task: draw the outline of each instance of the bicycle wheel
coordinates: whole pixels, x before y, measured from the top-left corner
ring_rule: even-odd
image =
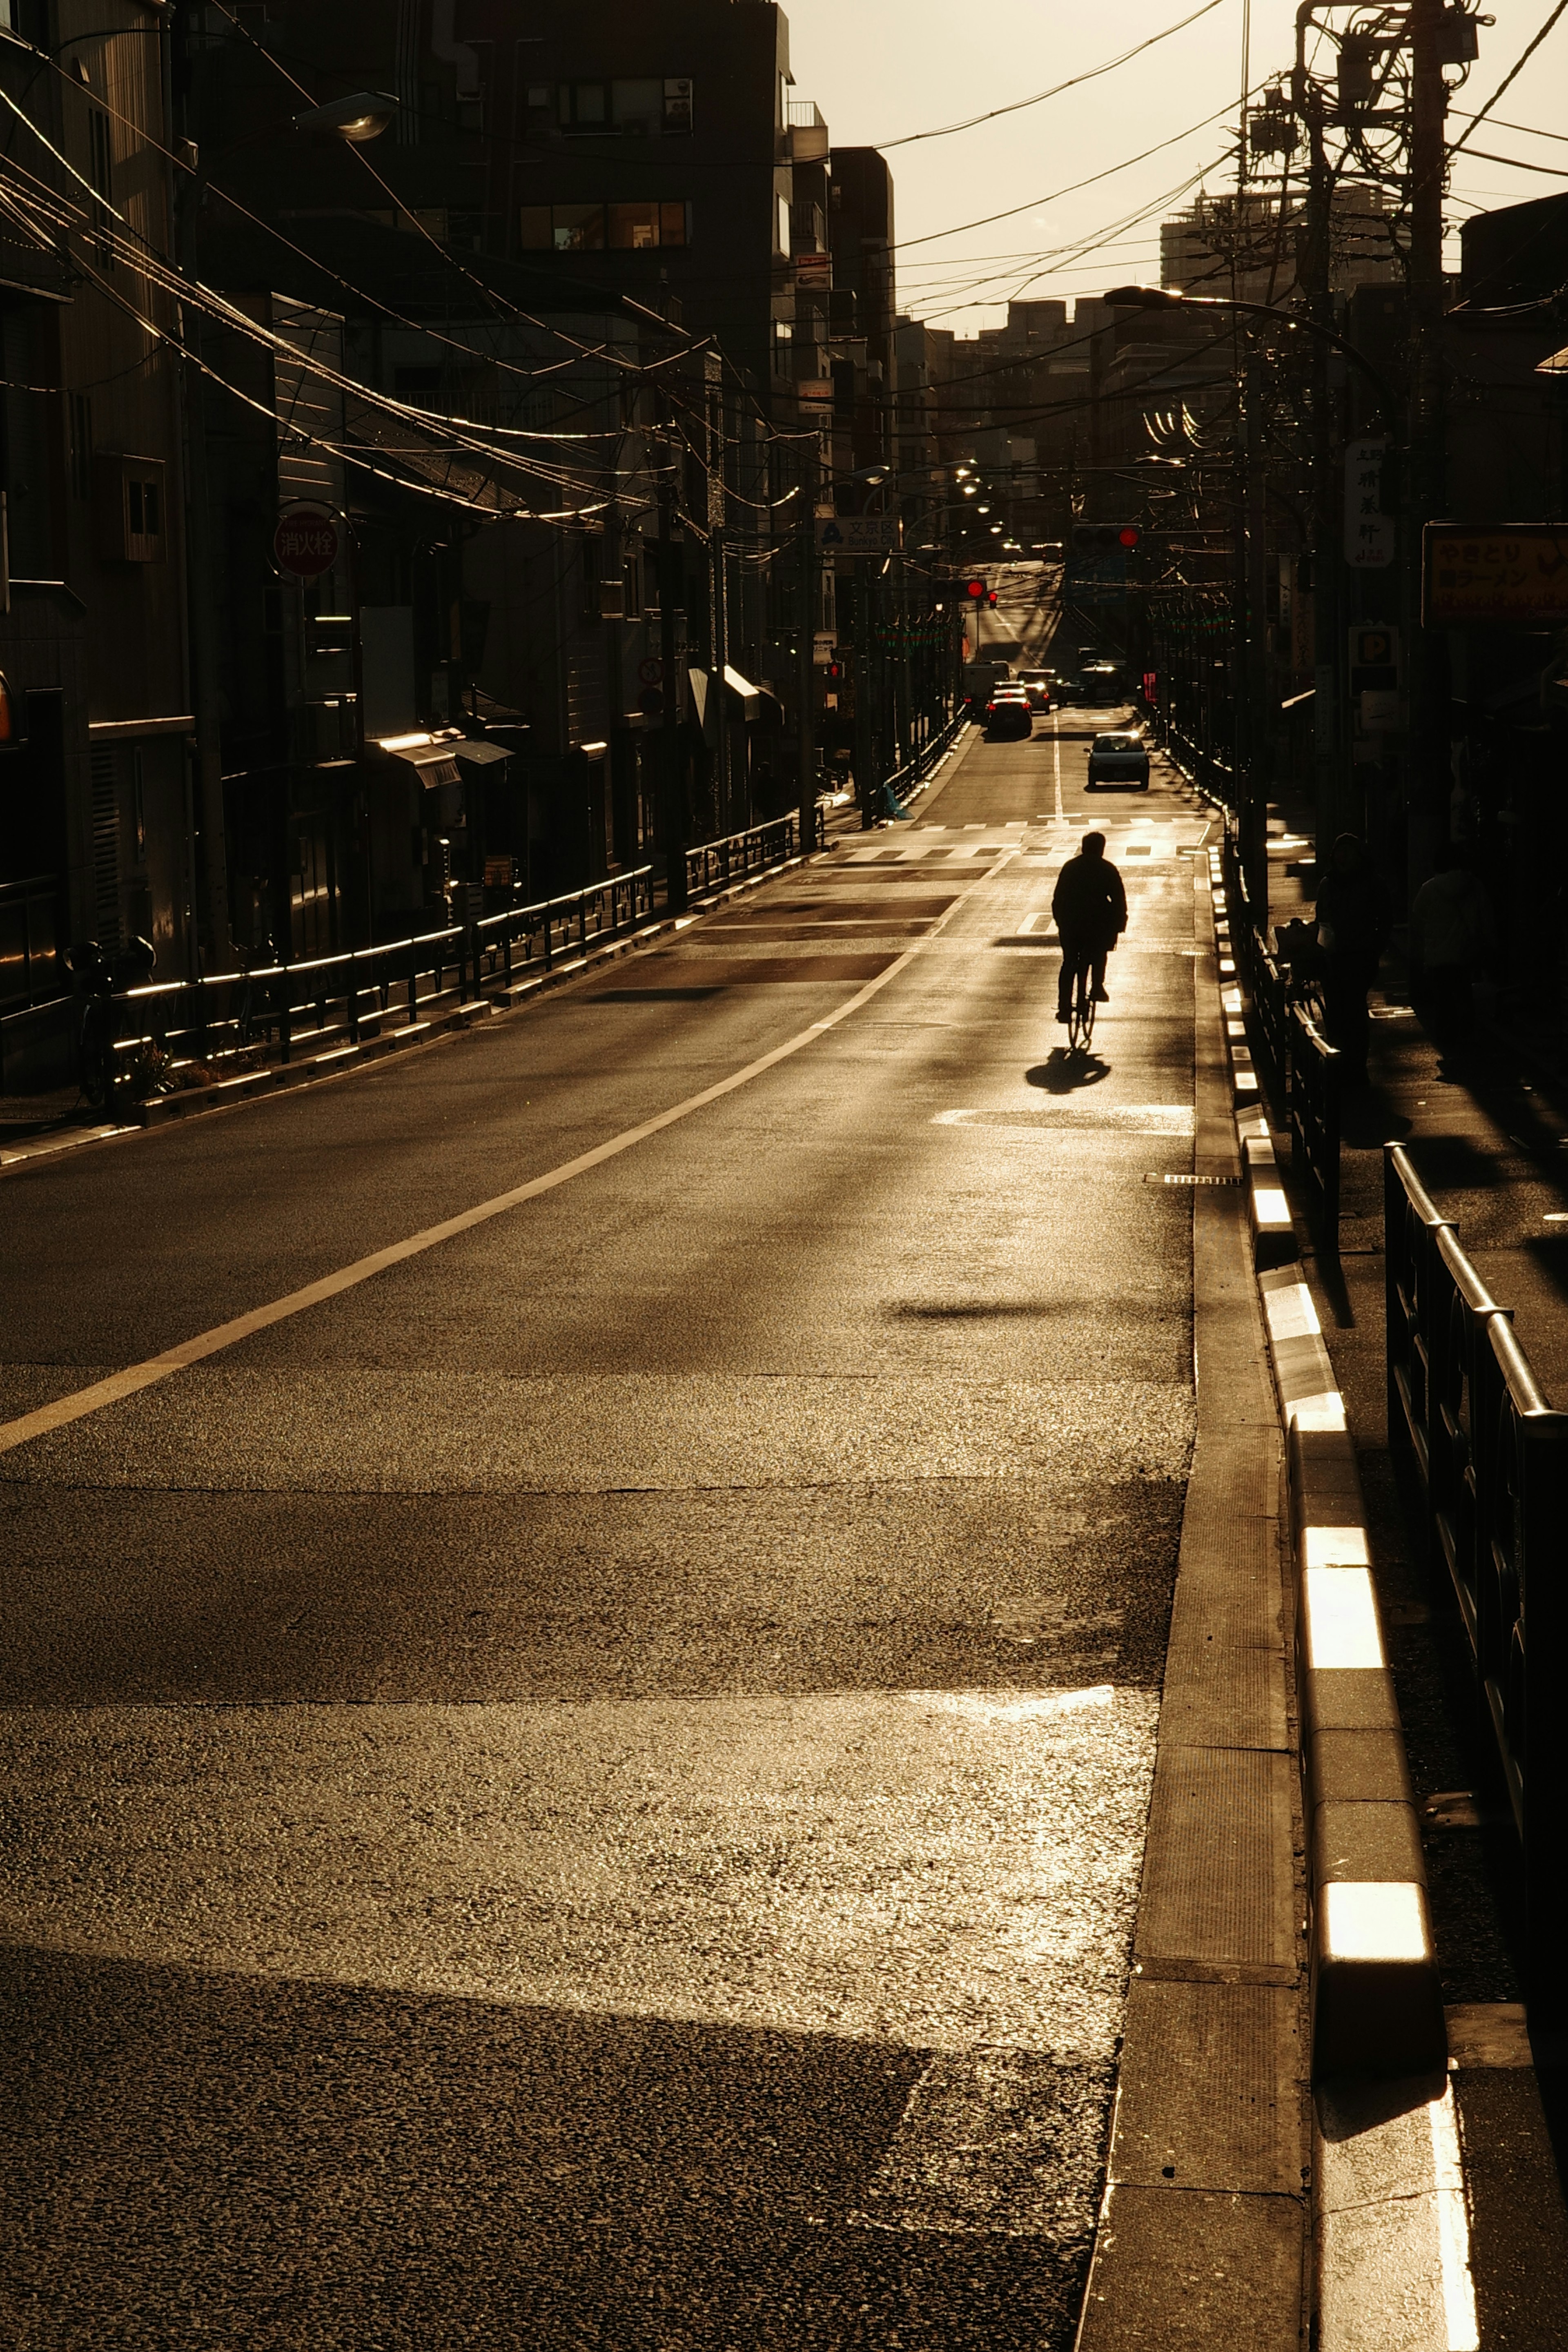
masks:
[[[1077,1053],[1086,1052],[1091,1044],[1094,1025],[1095,1005],[1092,994],[1091,970],[1086,967],[1075,974],[1068,1020],[1068,1050]]]

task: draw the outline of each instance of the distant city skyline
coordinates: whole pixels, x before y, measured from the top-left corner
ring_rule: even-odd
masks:
[[[1005,105],[1099,66],[1191,14],[1198,0],[1135,0],[1113,11],[1043,10],[1035,0],[995,0],[981,30],[963,29],[941,0],[862,0],[850,11],[832,0],[785,0],[797,93],[818,101],[837,143],[885,145],[896,179],[899,299],[902,309],[967,335],[1004,321],[1008,299],[1073,299],[1125,279],[1159,281],[1161,222],[1188,206],[1199,192],[1234,188],[1244,0],[1225,0],[1196,22],[1083,88],[948,137],[892,143]],[[1454,172],[1451,219],[1568,189],[1568,137],[1543,135],[1568,129],[1568,17],[1509,88],[1498,111],[1509,125],[1540,126],[1540,136],[1488,121],[1476,142],[1487,156],[1460,156]],[[1481,58],[1455,100],[1454,131],[1489,96],[1542,23],[1545,0],[1492,0],[1497,24],[1480,30]],[[1250,81],[1254,88],[1288,70],[1293,55],[1295,0],[1251,0]],[[1146,158],[1082,188],[1076,184],[1138,155]],[[1486,159],[1498,153],[1535,170]]]

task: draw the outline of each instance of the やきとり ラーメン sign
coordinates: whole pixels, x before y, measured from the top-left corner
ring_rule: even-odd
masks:
[[[1434,522],[1426,530],[1423,620],[1428,627],[1481,622],[1527,626],[1568,625],[1568,527],[1552,525],[1465,525]]]

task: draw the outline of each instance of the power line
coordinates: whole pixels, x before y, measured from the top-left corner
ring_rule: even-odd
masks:
[[[1487,116],[1568,9],[1568,0],[1558,0],[1558,4],[1489,98],[1470,120],[1468,128],[1447,149],[1449,159],[1466,147],[1473,131]]]
[[[879,152],[908,144],[953,135],[1015,112],[1024,110],[1108,74],[1193,24],[1222,4],[1222,0],[1205,0],[1205,4],[1193,13],[1111,59],[1039,93],[946,126],[874,143]]]

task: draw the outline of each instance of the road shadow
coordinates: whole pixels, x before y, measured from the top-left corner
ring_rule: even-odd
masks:
[[[1366,1087],[1346,1091],[1342,1099],[1341,1120],[1342,1142],[1355,1150],[1378,1150],[1386,1141],[1400,1141],[1411,1132],[1412,1121],[1396,1108],[1387,1093],[1374,1082]]]
[[[568,2011],[327,1982],[300,1983],[15,1947],[0,1952],[1,2085],[9,2115],[5,2204],[12,2254],[0,2284],[0,2335],[8,2344],[79,2341],[179,2352],[213,2340],[276,2352],[308,2345],[405,2349],[524,2345],[547,2352],[831,2352],[852,2344],[897,2344],[914,2352],[978,2352],[998,2344],[1066,2344],[1082,2293],[1109,2117],[1110,2070],[1034,2063],[1031,2126],[1047,2149],[1058,2138],[1052,2234],[1016,2237],[953,2226],[940,2209],[889,2229],[859,2221],[924,2061],[921,2053],[839,2035]],[[1005,2184],[1016,2202],[1038,2194],[1026,2177]]]
[[[1066,1096],[1110,1076],[1111,1066],[1093,1052],[1075,1052],[1064,1045],[1053,1048],[1045,1061],[1026,1071],[1026,1082],[1058,1096]]]

